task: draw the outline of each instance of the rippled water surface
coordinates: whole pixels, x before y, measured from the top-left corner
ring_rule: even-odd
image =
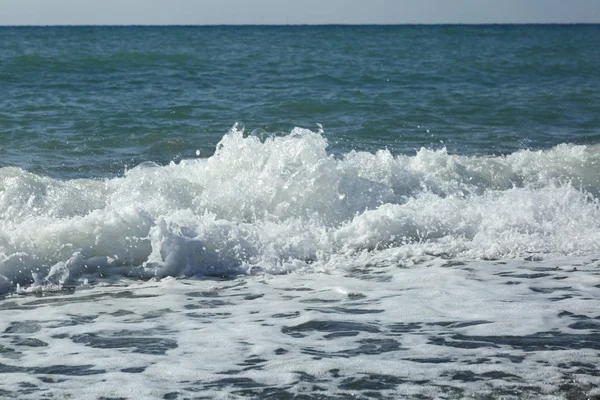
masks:
[[[600,87],[600,30],[597,25],[529,26],[112,27],[0,27],[0,377],[0,398],[161,399],[233,398],[600,399]]]

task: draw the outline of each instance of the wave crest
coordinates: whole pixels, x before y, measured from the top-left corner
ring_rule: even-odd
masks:
[[[56,180],[11,167],[0,169],[0,292],[12,291],[18,285],[61,285],[81,279],[115,274],[146,278],[170,276],[217,275],[264,272],[279,273],[297,269],[316,270],[342,267],[360,255],[394,251],[389,263],[425,254],[473,258],[507,258],[535,254],[589,254],[600,250],[600,229],[599,184],[600,147],[563,144],[546,151],[521,151],[505,156],[464,156],[448,154],[446,150],[421,149],[413,156],[393,156],[387,149],[371,153],[353,151],[338,158],[328,154],[325,133],[296,128],[286,135],[244,134],[243,125],[236,125],[220,142],[214,155],[206,159],[191,159],[163,166],[147,162],[126,172],[124,176],[106,180]]]

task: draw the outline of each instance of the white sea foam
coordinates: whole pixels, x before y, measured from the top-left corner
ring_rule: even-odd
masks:
[[[16,296],[2,302],[0,367],[3,373],[0,388],[8,398],[38,399],[42,394],[95,400],[102,397],[150,398],[188,398],[201,393],[204,397],[234,399],[290,396],[360,398],[376,393],[383,398],[459,398],[560,399],[591,396],[600,383],[598,373],[598,288],[597,261],[586,260],[573,270],[571,256],[541,262],[517,260],[452,262],[438,259],[409,268],[361,266],[351,273],[340,269],[322,273],[251,276],[222,281],[165,278],[157,282],[134,282],[127,286],[95,287],[69,295],[61,294],[44,297]]]
[[[420,149],[414,156],[394,156],[385,149],[374,154],[354,151],[337,158],[327,153],[326,134],[297,128],[285,136],[246,135],[237,125],[219,143],[215,155],[207,159],[195,158],[164,166],[146,162],[126,172],[122,177],[104,180],[58,180],[10,167],[0,169],[0,292],[33,287],[73,284],[79,279],[124,275],[148,277],[244,274],[262,272],[279,273],[298,269],[320,271],[353,265],[359,260],[410,264],[428,255],[477,259],[556,255],[588,255],[600,251],[600,147],[565,144],[543,151],[524,150],[505,156],[464,156],[448,154],[445,150]]]

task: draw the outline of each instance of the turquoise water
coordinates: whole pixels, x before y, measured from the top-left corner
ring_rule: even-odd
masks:
[[[509,26],[4,27],[0,27],[0,398],[153,399],[227,398],[320,399],[599,399],[600,388],[600,25]]]
[[[102,27],[0,28],[0,149],[2,166],[15,166],[61,178],[115,176],[147,159],[161,164],[194,156],[197,149],[209,157],[223,134],[237,121],[244,122],[249,131],[288,132],[295,126],[310,128],[322,123],[329,140],[331,153],[342,154],[352,149],[372,151],[386,147],[396,154],[413,154],[421,147],[446,149],[457,154],[505,154],[521,149],[545,149],[561,143],[596,144],[600,138],[600,27],[596,25],[553,26],[406,26],[242,27]]]

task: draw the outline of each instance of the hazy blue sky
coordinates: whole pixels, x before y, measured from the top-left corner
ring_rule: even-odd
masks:
[[[470,23],[583,22],[600,22],[600,0],[293,0],[77,0],[0,0],[0,25],[107,24],[309,24],[338,23]]]

